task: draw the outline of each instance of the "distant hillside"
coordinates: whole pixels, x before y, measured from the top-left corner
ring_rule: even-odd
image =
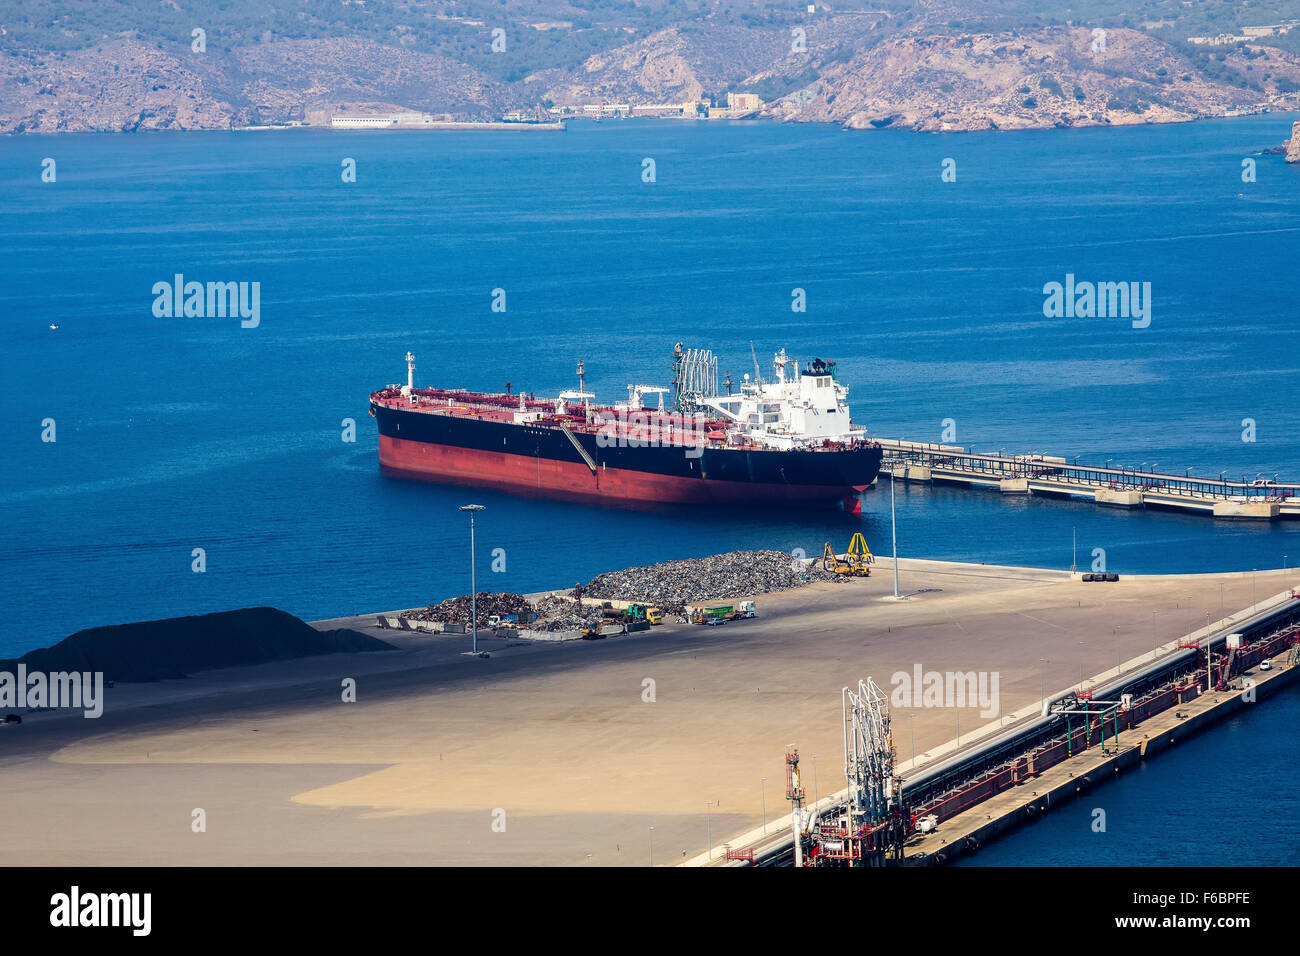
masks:
[[[224,128],[287,122],[321,123],[332,113],[361,104],[415,110],[458,119],[493,119],[510,110],[608,101],[646,103],[723,98],[727,92],[756,92],[768,105],[765,115],[787,121],[833,122],[856,128],[979,129],[1174,121],[1240,110],[1300,108],[1300,27],[1287,29],[1287,17],[1300,18],[1294,0],[1200,0],[1187,6],[1177,0],[853,0],[773,7],[758,0],[416,0],[398,3],[363,0],[310,4],[289,0],[51,0],[9,4],[0,15],[0,132]]]
[[[0,670],[14,671],[16,663],[25,663],[29,671],[57,672],[61,671],[102,672],[109,681],[143,682],[184,677],[200,671],[342,652],[362,652],[394,649],[391,645],[362,633],[345,629],[321,632],[286,612],[266,606],[217,613],[101,627],[81,631],[48,648],[35,650],[14,661],[0,661]]]

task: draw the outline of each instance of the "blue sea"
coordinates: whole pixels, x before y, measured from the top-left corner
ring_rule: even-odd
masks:
[[[11,625],[0,638],[0,655],[43,646],[86,626],[271,603],[309,619],[421,604],[468,590],[468,528],[458,505],[479,501],[480,580],[485,588],[523,591],[571,584],[612,568],[742,548],[819,549],[860,529],[878,552],[888,544],[888,484],[866,492],[865,514],[599,508],[407,483],[379,476],[368,392],[405,378],[404,352],[416,353],[418,383],[552,393],[575,384],[579,358],[597,395],[617,400],[630,382],[668,384],[674,342],[713,349],[736,380],[782,346],[798,357],[836,359],[857,420],[882,436],[937,441],[950,418],[959,443],[1211,474],[1300,476],[1295,332],[1300,224],[1300,169],[1261,152],[1286,136],[1292,118],[1276,115],[1183,125],[940,136],[763,123],[575,122],[566,133],[377,133],[310,130],[0,138],[0,313],[4,468],[0,473],[0,602]],[[952,490],[898,487],[899,548],[902,555],[1068,568],[1075,529],[1081,556],[1104,546],[1110,568],[1130,572],[1266,568],[1300,560],[1300,524],[1228,523]],[[1043,286],[1070,273],[1080,280],[1151,282],[1150,327],[1115,318],[1045,318]],[[190,280],[260,282],[260,325],[245,329],[237,318],[155,318],[153,286],[180,273]],[[1241,181],[1244,158],[1256,160],[1256,183]],[[805,290],[806,312],[792,312],[793,289]],[[55,160],[56,182],[41,181],[44,159]],[[493,289],[505,290],[506,312],[492,311]],[[943,160],[955,161],[956,182],[941,181]],[[194,549],[203,548],[206,572],[192,572]],[[654,159],[655,182],[643,182],[644,159]],[[344,160],[355,160],[356,182],[344,182]]]
[[[783,346],[797,357],[836,359],[857,420],[878,436],[937,441],[951,418],[958,443],[1211,475],[1300,477],[1295,333],[1300,222],[1300,169],[1262,152],[1287,136],[1292,117],[1276,115],[1188,125],[937,136],[762,123],[575,122],[566,133],[393,134],[317,130],[0,138],[0,373],[0,527],[0,657],[49,644],[89,626],[270,603],[308,619],[424,604],[468,590],[468,527],[458,505],[478,501],[479,586],[514,592],[569,585],[608,569],[742,548],[819,549],[860,529],[878,553],[889,547],[889,485],[866,492],[864,513],[599,508],[381,478],[368,392],[405,378],[404,352],[417,355],[417,383],[552,393],[575,385],[579,359],[599,397],[619,399],[630,382],[669,384],[673,343],[713,349],[735,380]],[[1104,546],[1111,571],[1247,570],[1300,562],[1300,524],[1262,525],[899,485],[900,554],[1059,568]],[[1151,326],[1139,330],[1122,318],[1045,318],[1043,286],[1076,279],[1152,283]],[[188,280],[260,282],[260,319],[155,317],[153,287],[179,273]],[[1271,702],[1244,738],[1217,730],[1141,773],[1174,789],[1185,754],[1212,768],[1235,739],[1290,740],[1294,719]],[[981,854],[981,863],[1039,859],[1013,837]],[[1047,819],[1062,861],[1076,859],[1065,813]],[[1136,778],[1115,785],[1116,800],[1154,800]],[[1134,842],[1145,838],[1135,816],[1119,815]],[[1257,182],[1242,182],[1243,159],[1255,160]],[[944,159],[955,161],[956,182],[941,181]],[[56,182],[42,182],[43,160],[54,160]],[[1199,841],[1201,820],[1192,814],[1186,838]],[[495,289],[505,290],[506,312],[492,311]],[[806,312],[791,311],[796,288],[806,296]]]

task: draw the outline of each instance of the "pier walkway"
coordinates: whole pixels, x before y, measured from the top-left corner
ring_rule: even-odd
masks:
[[[1300,517],[1300,484],[1264,478],[1229,480],[1226,471],[1210,478],[1181,474],[1173,474],[1127,468],[1078,464],[1078,455],[1072,460],[1039,454],[1015,455],[976,453],[959,446],[877,439],[884,451],[881,473],[899,480],[924,483],[937,482],[998,489],[1005,494],[1031,494],[1083,498],[1107,507],[1173,509],[1232,519],[1272,520],[1284,517]]]

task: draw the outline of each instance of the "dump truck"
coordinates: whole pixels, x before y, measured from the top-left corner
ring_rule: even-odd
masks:
[[[627,612],[631,619],[638,621],[645,621],[652,625],[658,625],[662,623],[662,612],[659,608],[639,603],[634,603],[629,605]]]
[[[498,615],[492,615],[488,618],[487,627],[512,626],[519,624],[527,624],[533,622],[536,618],[536,614],[526,610],[521,612]]]

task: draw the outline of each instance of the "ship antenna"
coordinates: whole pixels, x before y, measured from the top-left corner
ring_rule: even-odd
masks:
[[[579,378],[579,393],[585,392],[585,369],[583,361],[580,359],[577,364],[577,374]]]
[[[408,367],[408,389],[414,390],[414,383],[413,378],[415,367],[415,356],[408,350],[405,357]]]
[[[753,341],[750,341],[751,351],[751,356],[753,361],[755,372],[755,379],[756,383],[761,385],[763,381],[760,370],[760,367],[756,357]]]

